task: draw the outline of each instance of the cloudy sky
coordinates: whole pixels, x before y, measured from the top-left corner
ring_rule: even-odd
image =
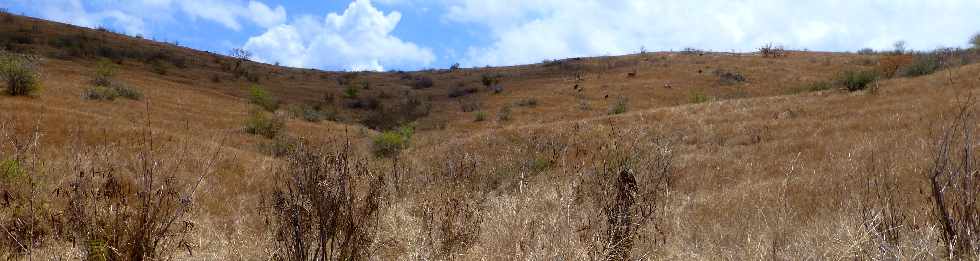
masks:
[[[89,27],[103,26],[120,32],[201,49],[224,53],[233,48],[244,48],[253,52],[259,61],[301,67],[334,70],[408,70],[446,67],[457,62],[467,67],[534,63],[547,59],[633,53],[642,48],[652,51],[682,49],[688,47],[721,51],[751,51],[770,41],[794,49],[853,51],[861,48],[890,49],[894,41],[905,40],[910,49],[925,50],[941,47],[965,46],[969,36],[980,31],[980,0],[688,0],[308,0],[0,0],[0,7],[12,12]]]

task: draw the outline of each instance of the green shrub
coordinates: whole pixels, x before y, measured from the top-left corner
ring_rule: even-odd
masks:
[[[396,131],[386,131],[374,138],[372,149],[374,155],[378,157],[392,157],[396,156],[404,149],[408,148],[410,140],[414,132],[413,128],[409,126],[404,126]]]
[[[113,89],[108,87],[102,86],[93,86],[88,88],[83,91],[82,96],[83,99],[92,100],[103,100],[112,101],[116,99],[120,95]]]
[[[331,120],[336,118],[335,113],[330,113],[323,111],[320,106],[313,106],[305,104],[300,105],[292,106],[289,109],[289,111],[293,117],[302,119],[309,122],[319,122],[323,120]]]
[[[811,92],[822,91],[832,89],[832,84],[826,81],[819,81],[811,83],[807,86],[807,90]]]
[[[863,71],[849,71],[845,72],[841,80],[840,80],[842,85],[847,88],[848,91],[856,91],[863,90],[867,88],[869,84],[877,80],[878,76],[877,72],[872,70],[867,70]]]
[[[11,159],[0,161],[0,180],[9,180],[13,179],[18,178],[24,175],[25,173],[21,166],[19,161]]]
[[[527,99],[523,99],[516,102],[515,105],[525,107],[536,107],[538,104],[538,100],[534,98],[525,98]]]
[[[701,92],[697,91],[691,91],[689,99],[691,104],[692,103],[702,103],[711,101],[712,98],[705,94]]]
[[[477,111],[475,115],[475,121],[477,122],[481,122],[486,120],[487,115],[486,113],[482,111]]]
[[[104,86],[98,85],[89,87],[83,91],[82,98],[89,100],[101,100],[112,101],[120,97],[133,100],[141,100],[143,96],[142,92],[136,89],[116,83],[112,86]]]
[[[245,123],[245,132],[251,134],[260,135],[267,138],[274,138],[280,134],[285,128],[285,122],[282,118],[267,112],[259,110],[253,110],[250,114]]]
[[[912,63],[902,68],[900,68],[898,74],[902,76],[909,77],[923,76],[931,74],[940,69],[941,65],[938,55],[934,54],[917,54]]]
[[[169,69],[165,63],[157,60],[151,63],[151,70],[156,73],[160,75],[167,75],[169,71]]]
[[[277,110],[279,105],[278,101],[271,96],[265,89],[258,85],[251,85],[249,92],[249,101],[250,103],[270,112]]]
[[[488,74],[484,74],[482,75],[481,76],[481,82],[484,86],[489,87],[498,83],[499,83],[499,75]]]
[[[349,98],[354,99],[358,97],[359,90],[353,85],[347,85],[347,86],[344,91],[344,93],[345,97]]]
[[[12,96],[25,96],[34,95],[40,88],[40,81],[35,59],[29,57],[12,54],[6,52],[0,51],[0,78],[6,86],[6,92]]]
[[[128,99],[135,100],[142,100],[143,96],[142,92],[138,90],[122,84],[121,83],[117,83],[110,88],[114,89],[118,96]]]
[[[103,59],[97,64],[95,75],[92,83],[97,86],[112,86],[113,78],[116,73],[116,65],[107,59]]]
[[[511,113],[512,109],[509,105],[501,108],[497,115],[498,121],[504,122],[509,121],[513,118],[511,118]]]
[[[625,96],[621,96],[617,98],[617,99],[611,106],[608,114],[611,115],[615,115],[624,113],[628,111],[628,100]]]

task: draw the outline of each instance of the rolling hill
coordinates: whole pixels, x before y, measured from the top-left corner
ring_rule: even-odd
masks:
[[[276,66],[140,38],[3,13],[0,40],[7,57],[36,57],[41,89],[31,96],[0,96],[0,190],[1,257],[13,259],[289,259],[398,259],[940,259],[955,251],[943,246],[949,232],[969,231],[969,226],[945,229],[936,205],[970,212],[968,191],[937,204],[932,176],[955,178],[956,168],[940,168],[975,161],[974,155],[941,150],[943,143],[966,152],[975,149],[969,129],[976,126],[974,106],[980,75],[976,49],[898,54],[885,52],[864,54],[777,50],[773,53],[653,52],[622,56],[573,58],[511,67],[433,69],[410,72],[333,72]],[[106,90],[129,90],[140,95],[100,98]],[[937,64],[925,73],[914,73],[928,61]],[[874,78],[862,83],[860,73],[874,73]]]

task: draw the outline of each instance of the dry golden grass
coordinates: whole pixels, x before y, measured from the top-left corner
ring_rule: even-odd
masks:
[[[617,165],[640,175],[651,172],[657,155],[670,155],[669,185],[657,191],[653,182],[636,183],[651,194],[634,201],[649,206],[650,221],[631,227],[631,259],[944,259],[946,254],[931,203],[927,171],[931,167],[936,139],[957,108],[972,101],[980,84],[980,65],[969,65],[922,77],[877,81],[875,91],[846,92],[839,90],[799,93],[800,88],[811,82],[832,81],[843,70],[876,68],[879,57],[832,53],[788,52],[785,57],[769,58],[754,55],[657,53],[616,57],[583,58],[538,65],[409,73],[433,78],[435,87],[415,90],[399,73],[362,73],[354,79],[372,83],[361,95],[389,95],[381,103],[390,104],[404,95],[418,95],[431,104],[431,112],[418,120],[411,146],[394,159],[370,156],[371,139],[379,133],[357,124],[372,111],[345,107],[337,78],[342,74],[250,64],[263,77],[258,81],[286,104],[319,102],[325,94],[337,95],[330,105],[339,112],[338,121],[308,122],[298,119],[287,120],[287,134],[334,154],[349,141],[349,155],[364,167],[365,176],[385,178],[382,186],[363,181],[351,195],[357,198],[377,189],[381,204],[368,222],[353,222],[371,230],[358,249],[370,259],[396,260],[413,259],[606,259],[615,247],[607,211],[615,194],[599,184],[616,184],[608,178],[610,163],[625,157],[637,164]],[[0,179],[0,192],[15,200],[0,203],[0,225],[36,225],[46,233],[33,241],[0,239],[0,258],[75,259],[90,255],[91,246],[64,238],[76,230],[56,220],[64,216],[67,199],[57,193],[74,179],[78,165],[98,163],[91,155],[115,155],[103,163],[124,166],[147,146],[142,140],[149,130],[165,160],[189,158],[173,175],[187,183],[204,176],[186,220],[194,225],[179,246],[159,255],[160,259],[258,259],[285,258],[273,224],[280,224],[269,203],[274,192],[286,188],[283,174],[297,171],[285,159],[268,155],[262,147],[275,141],[244,133],[242,126],[251,108],[245,99],[250,81],[232,78],[214,60],[232,61],[183,48],[88,31],[121,46],[156,46],[188,58],[188,69],[173,68],[164,77],[138,61],[124,60],[117,78],[144,92],[144,100],[88,101],[80,97],[94,74],[96,60],[44,58],[41,63],[43,89],[37,98],[0,96],[0,160],[23,157],[29,179]],[[473,113],[460,110],[459,99],[446,95],[458,81],[481,90],[464,98],[479,101],[482,111],[495,113],[511,105],[511,121],[473,121]],[[69,34],[80,29],[18,17],[18,22],[0,26],[6,33],[38,23],[43,36]],[[486,73],[501,74],[504,91],[497,95],[481,86],[480,77]],[[748,79],[744,83],[723,84],[714,70],[740,73]],[[617,96],[629,97],[627,113],[607,115]],[[709,102],[690,104],[695,93],[714,98]],[[220,156],[209,172],[207,159],[216,151]],[[513,105],[530,97],[538,101],[536,106]],[[27,45],[42,54],[52,50],[44,45]],[[31,223],[25,212],[42,218]]]

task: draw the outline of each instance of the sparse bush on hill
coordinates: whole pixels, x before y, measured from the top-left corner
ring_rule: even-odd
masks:
[[[731,85],[739,83],[746,82],[747,78],[739,72],[734,71],[721,70],[719,69],[714,71],[714,73],[719,79],[719,83],[723,85]]]
[[[859,50],[858,49],[857,54],[862,55],[874,55],[878,53],[873,49],[871,48],[863,48]]]
[[[515,102],[515,105],[523,107],[536,107],[538,104],[538,100],[535,98],[524,98],[526,99],[517,100],[519,101]]]
[[[358,97],[359,91],[357,87],[353,85],[346,85],[345,89],[344,90],[344,94],[346,98],[355,99]]]
[[[933,53],[923,53],[919,54],[916,54],[912,62],[899,70],[898,74],[905,77],[914,77],[928,75],[938,71],[941,67],[940,57]]]
[[[844,72],[844,73],[839,81],[848,91],[857,91],[866,89],[868,85],[872,83],[878,79],[878,75],[876,71],[870,70],[866,70],[862,71],[848,71]]]
[[[278,115],[261,110],[252,110],[246,120],[244,129],[246,133],[258,135],[268,138],[274,138],[280,134],[285,128],[285,119]]]
[[[489,88],[499,83],[500,79],[500,75],[498,74],[492,74],[486,73],[481,75],[481,82],[485,87]]]
[[[289,106],[289,111],[294,117],[302,119],[309,122],[319,122],[323,120],[336,120],[336,111],[326,111],[319,105],[313,106],[306,104],[302,104],[300,105]]]
[[[980,32],[979,32],[975,34],[970,38],[969,43],[973,49],[978,50],[980,50]]]
[[[899,55],[907,53],[906,52],[906,42],[902,40],[901,40],[899,41],[898,41],[893,44],[894,50],[894,54],[899,54]]]
[[[97,86],[111,86],[113,82],[113,78],[117,70],[117,65],[113,64],[110,60],[106,59],[102,59],[97,63],[95,74],[92,83]]]
[[[279,106],[279,102],[266,91],[262,86],[257,85],[253,85],[249,87],[249,102],[254,105],[267,111],[272,112],[277,110]]]
[[[476,122],[480,122],[485,121],[487,116],[486,112],[482,111],[477,111],[479,112],[476,112],[474,121]]]
[[[410,126],[403,126],[396,130],[385,131],[374,138],[372,146],[372,151],[376,157],[395,157],[404,149],[408,148],[410,144],[410,141],[414,133],[414,127]]]
[[[704,93],[699,91],[691,91],[689,95],[689,102],[695,104],[708,102],[712,100],[712,97],[710,97]]]
[[[119,97],[134,100],[141,100],[143,96],[142,92],[137,89],[131,87],[120,81],[114,79],[116,71],[116,65],[107,59],[103,59],[99,63],[96,68],[95,74],[92,81],[93,86],[86,88],[82,94],[82,99],[95,100],[103,100],[112,101]]]
[[[694,55],[703,56],[706,52],[703,50],[695,48],[689,47],[682,49],[681,53],[687,55]]]
[[[461,111],[466,112],[471,112],[480,110],[482,106],[479,100],[477,99],[461,99],[463,100],[459,100]]]
[[[512,115],[512,109],[510,105],[504,105],[500,110],[497,115],[498,121],[502,122],[506,122],[511,120],[512,118],[511,113]]]
[[[817,81],[812,83],[811,83],[806,87],[807,91],[813,92],[820,91],[829,90],[833,88],[833,86],[830,82],[826,81]]]
[[[914,62],[915,57],[908,55],[889,55],[883,57],[878,61],[877,68],[879,72],[883,78],[889,78],[894,77],[898,75],[902,69],[908,66]]]
[[[452,88],[451,88],[447,96],[451,98],[455,98],[462,97],[479,92],[479,90],[477,87],[467,86],[456,86]]]
[[[775,45],[773,43],[769,43],[759,48],[759,53],[764,57],[781,57],[786,55],[786,51],[785,51],[784,47]]]
[[[5,84],[7,94],[13,96],[27,96],[36,94],[41,88],[40,81],[40,77],[38,71],[38,58],[34,57],[14,54],[0,50],[0,79]]]
[[[416,79],[413,85],[413,88],[418,89],[425,89],[434,86],[434,82],[432,78],[427,76],[421,76],[417,78]]]
[[[408,95],[396,103],[385,106],[379,106],[378,110],[374,110],[365,118],[360,122],[367,127],[376,130],[390,130],[409,123],[426,116],[431,112],[432,104],[428,101],[419,96],[413,95]]]
[[[169,73],[169,69],[165,63],[158,61],[154,61],[150,63],[151,69],[151,71],[160,75],[166,75]]]
[[[628,103],[629,101],[627,97],[623,96],[618,96],[615,101],[611,106],[608,113],[610,115],[615,115],[624,113],[628,111]]]

